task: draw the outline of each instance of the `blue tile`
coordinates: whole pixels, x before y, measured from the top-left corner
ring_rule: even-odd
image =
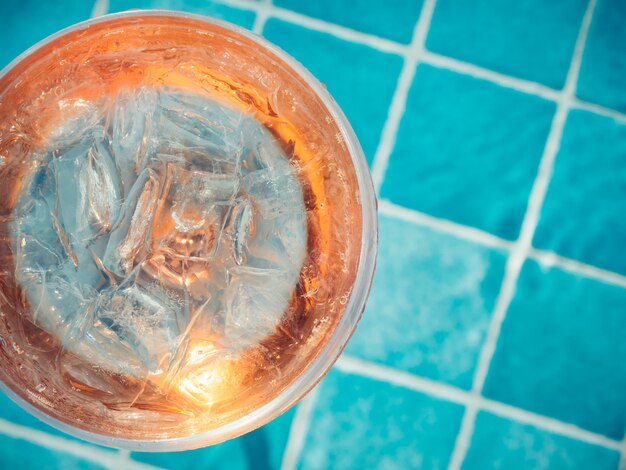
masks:
[[[469,451],[462,465],[462,470],[472,470],[505,469],[509,470],[542,469],[561,470],[572,469],[613,470],[617,468],[620,454],[616,451],[578,441],[562,436],[538,429],[532,426],[511,421],[482,411],[477,417],[476,423]]]
[[[622,0],[599,0],[596,6],[585,49],[578,84],[577,94],[580,98],[623,111],[626,111],[626,95],[624,83],[624,77],[626,77],[626,3]]]
[[[528,261],[523,268],[516,293],[505,319],[485,387],[485,396],[558,419],[616,439],[622,439],[626,425],[626,399],[624,395],[626,388],[626,316],[623,309],[626,304],[626,289],[575,276],[556,269],[544,270],[533,261]]]
[[[422,0],[409,1],[403,0],[324,0],[312,1],[290,0],[273,0],[276,6],[288,8],[297,12],[360,31],[380,36],[389,39],[408,44],[411,40],[414,27],[419,17],[422,5]]]
[[[66,27],[89,18],[93,3],[89,1],[77,0],[69,0],[62,2],[42,2],[35,0],[22,0],[18,1],[0,2],[0,41],[2,45],[0,49],[0,68],[8,64],[11,60],[37,42],[54,33]]]
[[[185,469],[208,468],[215,470],[246,470],[248,467],[246,457],[239,442],[231,440],[224,443],[213,446],[189,451],[179,452],[147,453],[132,452],[131,458],[137,461],[146,463],[168,469]]]
[[[409,469],[414,468],[435,469],[446,469],[460,425],[463,409],[460,405],[438,400],[414,391],[369,379],[342,373],[334,370],[321,382],[318,399],[313,412],[300,463],[300,469]]]
[[[610,118],[598,116],[585,111],[575,110],[570,113],[565,128],[560,150],[555,163],[554,171],[534,239],[534,245],[538,248],[553,250],[562,255],[626,275],[626,254],[622,248],[626,237],[626,132],[626,125]]]
[[[111,448],[91,443],[77,437],[68,434],[45,423],[34,416],[22,408],[14,402],[6,395],[0,391],[0,418],[18,425],[29,427],[50,434],[62,437],[66,439],[74,440],[100,448],[109,450]]]
[[[479,228],[508,239],[514,239],[518,235],[530,192],[549,130],[555,107],[552,103],[480,80],[420,64],[413,83],[382,189],[382,196],[398,204]]]
[[[405,222],[382,216],[380,220],[380,238],[377,271],[366,310],[354,336],[346,349],[349,354],[469,389],[503,275],[505,259],[503,254],[465,241]]]
[[[271,18],[266,24],[263,32],[265,37],[278,45],[301,62],[325,85],[342,108],[354,128],[369,162],[373,158],[387,114],[402,64],[400,57],[379,52],[362,45],[347,42],[326,34],[308,30]]]
[[[147,463],[168,469],[182,470],[186,469],[209,468],[213,470],[271,470],[280,468],[283,455],[295,411],[291,409],[281,416],[264,426],[250,433],[235,439],[214,446],[183,452],[161,453],[144,453],[134,452],[130,455],[134,460]]]
[[[286,413],[259,429],[239,439],[246,455],[249,469],[260,470],[280,469],[283,456],[289,435],[296,408],[290,408]]]
[[[138,1],[126,0],[110,0],[109,12],[113,13],[135,8],[146,9],[165,9],[182,11],[199,14],[230,22],[251,30],[256,16],[254,12],[247,10],[229,6],[208,0],[142,0]]]
[[[28,412],[23,409],[2,392],[0,392],[0,418],[23,426],[31,427],[37,430],[60,436],[71,439],[77,439],[55,428],[46,424]]]
[[[557,88],[564,85],[587,0],[571,0],[566,2],[537,0],[475,0],[471,1],[439,0],[436,7],[427,40],[427,49],[500,72],[535,81]]]
[[[91,462],[68,454],[38,446],[22,440],[0,435],[0,468],[13,468],[23,470],[102,470],[106,468]]]

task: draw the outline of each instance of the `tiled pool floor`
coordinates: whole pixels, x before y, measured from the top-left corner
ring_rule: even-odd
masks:
[[[173,455],[120,452],[83,443],[45,426],[3,397],[0,401],[0,467],[25,468],[72,468],[361,469],[626,469],[626,49],[626,3],[622,0],[473,0],[216,0],[126,0],[43,2],[0,2],[1,65],[52,32],[94,15],[134,8],[169,8],[204,14],[231,21],[265,36],[301,61],[325,84],[351,120],[370,163],[380,200],[380,257],[370,300],[356,335],[333,370],[300,405],[258,431],[218,446]]]

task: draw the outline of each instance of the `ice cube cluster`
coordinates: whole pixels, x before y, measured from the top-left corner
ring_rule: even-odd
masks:
[[[252,347],[275,330],[290,302],[305,256],[307,240],[306,214],[301,186],[287,155],[267,128],[251,114],[212,99],[176,89],[147,87],[123,89],[96,102],[80,102],[73,117],[52,131],[44,146],[32,156],[32,170],[24,182],[14,213],[13,233],[15,244],[16,277],[30,304],[31,321],[58,339],[64,349],[96,366],[112,372],[137,377],[166,374],[183,358],[190,337],[210,340],[217,350],[235,351]]]

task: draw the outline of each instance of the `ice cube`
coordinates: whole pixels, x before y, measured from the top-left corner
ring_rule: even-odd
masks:
[[[255,234],[247,243],[245,249],[251,266],[279,268],[291,273],[297,273],[302,265],[307,242],[306,223],[306,213],[303,202],[302,193],[291,168],[286,162],[274,164],[274,168],[267,168],[249,173],[243,180],[244,191],[251,202],[251,206],[255,222],[254,227]]]
[[[64,332],[68,330],[75,314],[84,310],[87,303],[78,285],[69,283],[54,272],[33,269],[19,273],[18,277],[21,285],[27,292],[32,304],[32,309],[30,313],[32,322],[48,331],[53,332],[62,337]]]
[[[250,121],[245,128],[246,136],[246,150],[244,153],[242,165],[247,172],[252,172],[274,167],[279,164],[282,172],[286,170],[288,174],[291,174],[291,170],[280,163],[288,163],[285,158],[285,155],[276,138],[266,129],[259,126],[255,126]]]
[[[241,157],[244,150],[246,129],[249,125],[250,118],[241,111],[221,106],[209,105],[206,100],[190,99],[190,95],[172,92],[159,94],[159,116],[157,125],[159,134],[167,136],[160,148],[163,153],[177,153],[184,156],[190,165],[199,170],[225,174],[238,173]]]
[[[49,161],[47,177],[50,181],[50,188],[54,188],[43,196],[72,246],[91,240],[109,230],[118,216],[121,192],[120,182],[113,158],[99,135],[90,134],[69,147],[61,148],[53,152]]]
[[[222,175],[198,171],[189,171],[176,165],[168,164],[167,169],[168,178],[166,190],[155,221],[152,236],[153,243],[157,246],[163,243],[170,244],[174,239],[200,233],[204,235],[203,250],[196,256],[209,256],[214,247],[212,242],[219,238],[222,228],[231,209],[236,204],[240,184],[238,178],[228,175]],[[186,249],[184,255],[191,256],[190,252]]]
[[[95,139],[87,154],[87,161],[82,164],[78,177],[77,186],[79,190],[79,200],[77,206],[78,217],[86,218],[90,226],[97,229],[99,234],[108,232],[118,217],[122,195],[121,183],[114,160],[105,143]]]
[[[246,191],[254,201],[260,216],[264,219],[271,219],[287,215],[298,214],[302,213],[303,208],[302,199],[302,193],[297,181],[294,176],[290,173],[290,169],[282,165],[278,168],[268,168],[248,173],[243,179],[243,185]]]
[[[106,330],[114,332],[118,340],[128,346],[148,372],[155,374],[160,373],[167,369],[169,362],[174,356],[179,343],[180,331],[179,323],[185,324],[185,319],[180,319],[182,308],[178,299],[169,297],[161,290],[154,289],[134,283],[128,285],[115,290],[101,302],[95,313],[97,329],[102,331]]]
[[[189,287],[196,279],[207,278],[201,273],[208,269],[207,264],[215,258],[221,242],[222,234],[232,208],[239,199],[240,182],[236,176],[214,174],[195,170],[189,171],[175,164],[168,163],[162,196],[154,220],[150,236],[150,244],[153,254],[148,262],[163,276],[175,285]]]
[[[248,242],[251,236],[255,235],[255,225],[254,212],[251,201],[247,198],[234,209],[232,217],[233,224],[232,233],[232,244],[233,256],[237,265],[243,265],[247,259],[246,252]]]
[[[51,210],[46,197],[51,198],[53,189],[48,188],[50,184],[54,184],[48,166],[42,166],[35,171],[26,185],[29,193],[29,197],[21,201],[15,211],[19,215],[15,218],[14,229],[16,234],[15,238],[16,268],[17,272],[33,270],[37,271],[50,269],[64,262],[67,258],[63,248],[53,227]]]
[[[291,295],[290,274],[276,269],[264,269],[238,266],[231,268],[228,272],[228,282],[225,294],[225,310],[224,329],[225,339],[240,348],[253,344],[271,333],[279,323],[286,309]]]
[[[77,242],[75,237],[79,231],[77,227],[84,227],[71,218],[63,219],[58,214],[56,197],[55,164],[51,164],[41,167],[35,172],[28,185],[32,197],[18,208],[20,215],[16,223],[17,243],[15,248],[16,260],[16,274],[32,271],[38,272],[43,269],[47,272],[56,276],[64,274],[74,276],[82,264],[80,281],[92,284],[99,282],[99,275],[92,261],[88,251],[83,244]],[[67,210],[71,214],[75,214],[73,210]],[[64,227],[70,227],[69,231]]]
[[[121,215],[110,234],[107,246],[102,260],[105,267],[112,272],[120,276],[128,275],[135,267],[144,260],[149,250],[148,239],[159,196],[160,184],[156,174],[150,169],[145,169],[138,177],[121,209]]]
[[[81,99],[76,99],[70,100],[62,99],[57,102],[62,114],[65,110],[68,113],[61,125],[51,130],[48,136],[48,148],[65,148],[70,147],[75,144],[86,136],[98,132],[102,135],[101,121],[103,117],[103,113],[101,112],[102,102],[98,101],[94,102]]]
[[[142,87],[138,89],[122,89],[116,97],[113,107],[113,116],[111,124],[111,146],[121,177],[125,196],[128,196],[138,174],[140,174],[154,149],[156,137],[154,135],[153,124],[156,118],[157,104],[158,97],[155,89],[148,87]]]

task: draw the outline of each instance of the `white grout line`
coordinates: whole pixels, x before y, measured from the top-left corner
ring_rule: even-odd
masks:
[[[532,248],[529,253],[529,258],[534,260],[547,267],[557,267],[562,270],[574,274],[617,286],[626,288],[626,276],[583,263],[578,261],[561,256],[553,252],[544,250],[540,250]]]
[[[110,451],[76,441],[53,435],[31,428],[15,424],[0,418],[0,433],[13,438],[26,441],[36,445],[71,455],[94,462],[106,468],[114,470],[120,468],[118,459],[115,451]],[[140,470],[155,470],[156,467],[133,462],[131,467],[124,467]]]
[[[418,225],[435,229],[444,233],[450,234],[459,238],[492,248],[504,250],[510,250],[513,246],[513,242],[498,237],[482,230],[463,225],[444,219],[439,218],[397,205],[385,199],[379,199],[379,213],[412,223]]]
[[[539,97],[548,100],[558,102],[564,92],[549,87],[539,83],[510,76],[503,74],[469,63],[441,55],[425,50],[420,60],[424,63],[461,74],[470,76],[490,82],[505,88],[509,88],[527,94]],[[600,115],[611,118],[619,122],[626,124],[626,114],[603,106],[588,102],[572,96],[569,100],[571,108],[576,108],[585,110]]]
[[[242,9],[247,9],[251,10],[256,11],[261,8],[262,3],[258,0],[213,0],[214,2]]]
[[[491,248],[508,251],[512,250],[514,243],[491,234],[482,230],[459,224],[449,220],[435,217],[412,209],[397,205],[383,198],[379,203],[379,213],[420,226],[430,228],[446,234],[484,246]],[[551,251],[530,248],[527,254],[529,258],[534,260],[546,267],[555,267],[570,273],[620,287],[626,288],[626,276],[559,255]]]
[[[109,1],[107,0],[95,0],[94,4],[91,11],[90,17],[93,18],[104,15],[108,12],[109,6]]]
[[[352,42],[368,46],[379,51],[391,53],[399,55],[404,55],[408,46],[374,35],[362,32],[333,23],[316,18],[311,17],[283,8],[271,5],[268,11],[268,16],[298,25],[311,30],[330,34],[338,38]],[[240,8],[250,9],[257,12],[263,8],[263,4],[258,2],[251,2],[244,0],[215,0],[219,3]]]
[[[272,0],[262,0],[262,2],[256,10],[256,17],[253,26],[252,31],[257,34],[261,36],[265,24],[269,16],[272,5]]]
[[[126,449],[120,449],[117,454],[115,459],[117,464],[117,468],[125,469],[129,468],[136,461],[132,460],[130,451]]]
[[[626,436],[622,442],[621,441],[620,452],[620,457],[618,465],[618,470],[626,470]]]
[[[440,55],[429,51],[425,51],[422,58],[423,62],[434,66],[477,78],[492,82],[506,88],[510,88],[525,93],[541,97],[545,99],[554,101],[558,100],[561,92],[536,82],[513,77],[478,66],[452,58]]]
[[[334,367],[343,372],[354,374],[389,383],[455,403],[468,406],[475,403],[479,409],[501,417],[533,426],[537,428],[575,439],[584,442],[615,450],[620,448],[622,443],[599,434],[582,429],[577,426],[502,403],[481,397],[476,398],[474,394],[462,389],[385,366],[373,363],[350,356],[342,355]]]
[[[299,459],[304,445],[316,399],[319,392],[319,388],[313,388],[305,398],[300,401],[291,426],[281,465],[281,470],[294,470],[297,468]]]
[[[120,449],[111,464],[112,468],[127,470],[156,470],[160,468],[138,462],[132,459],[131,452],[126,449]]]
[[[467,404],[469,393],[456,387],[439,382],[386,366],[357,358],[346,354],[342,354],[333,367],[342,372],[354,374],[369,378],[374,379],[430,395],[437,398],[463,405]]]
[[[165,470],[161,467],[158,467],[138,462],[131,459],[129,459],[121,463],[121,465],[115,465],[112,467],[116,470]]]
[[[358,31],[319,19],[310,17],[282,8],[274,7],[271,11],[271,16],[313,30],[330,34],[338,38],[368,46],[379,51],[402,55],[408,50],[408,46],[370,34]]]
[[[404,62],[382,132],[378,147],[374,156],[372,168],[372,177],[376,192],[378,195],[387,169],[389,158],[394,148],[399,126],[405,111],[409,91],[415,76],[418,63],[423,52],[426,38],[431,22],[436,0],[425,0],[421,10],[419,18],[415,26],[411,43],[405,55]]]
[[[473,382],[472,391],[473,401],[469,403],[464,414],[460,430],[450,462],[449,469],[454,470],[460,469],[469,447],[474,428],[476,415],[486,377],[496,348],[497,342],[506,313],[513,297],[522,266],[532,246],[532,241],[539,218],[541,207],[545,198],[553,170],[554,163],[559,147],[568,112],[575,92],[587,35],[596,0],[590,0],[581,25],[563,92],[557,100],[557,107],[541,160],[539,170],[531,191],[519,238],[510,253],[506,266],[504,279],[496,303],[485,342],[481,351]]]
[[[611,118],[621,123],[626,124],[626,114],[606,107],[591,103],[583,101],[577,98],[573,98],[572,103],[572,107],[584,110],[607,117]]]
[[[621,444],[620,442],[600,434],[585,430],[575,425],[552,418],[499,402],[481,397],[478,401],[478,407],[483,410],[495,415],[514,421],[529,425],[550,432],[571,438],[579,441],[613,450],[618,450]]]

